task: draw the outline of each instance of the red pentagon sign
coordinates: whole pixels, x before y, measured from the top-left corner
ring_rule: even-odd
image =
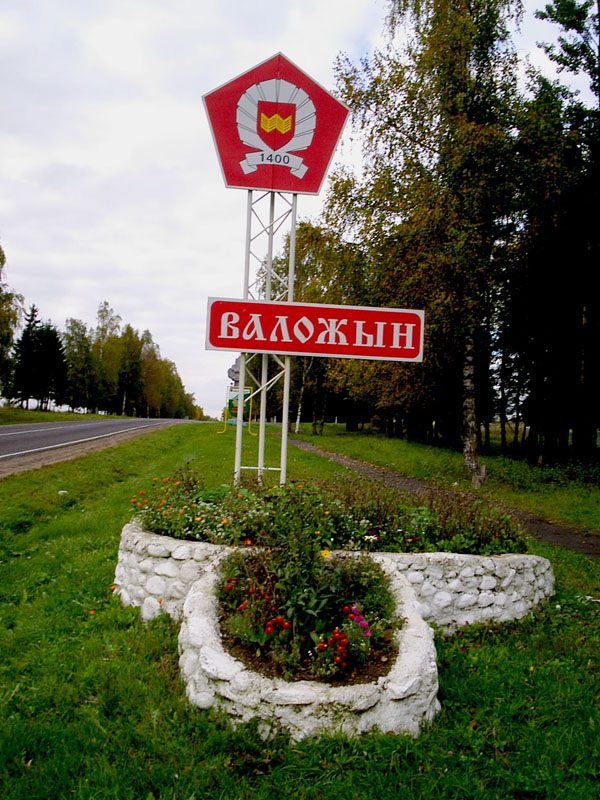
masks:
[[[280,53],[207,94],[203,98],[226,185],[230,187],[314,194],[319,191],[348,115],[347,108]]]

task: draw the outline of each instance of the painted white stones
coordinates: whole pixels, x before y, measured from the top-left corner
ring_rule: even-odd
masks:
[[[287,682],[281,679],[272,679],[251,671],[223,650],[217,618],[217,603],[214,590],[218,579],[218,565],[209,565],[201,579],[192,586],[184,605],[182,626],[179,638],[180,664],[190,702],[204,708],[214,705],[227,711],[234,725],[258,717],[260,721],[259,728],[264,735],[274,727],[286,728],[295,740],[323,732],[357,735],[375,729],[384,732],[418,734],[422,725],[431,721],[440,707],[437,697],[438,683],[433,631],[416,610],[414,592],[389,559],[379,555],[374,557],[390,578],[391,588],[396,600],[396,613],[406,621],[395,636],[399,654],[389,673],[373,683],[333,687],[317,681]]]
[[[396,636],[400,654],[388,675],[371,684],[335,687],[318,682],[273,680],[254,673],[222,649],[217,620],[214,590],[220,562],[232,548],[198,542],[187,542],[144,532],[136,520],[123,527],[115,577],[116,590],[125,605],[139,606],[145,622],[164,612],[182,623],[179,641],[181,670],[190,702],[202,709],[217,706],[226,709],[234,724],[258,716],[263,733],[277,724],[289,729],[294,740],[323,731],[340,731],[353,736],[373,729],[417,735],[422,725],[430,721],[440,707],[437,698],[437,671],[431,621],[446,635],[465,625],[477,622],[501,622],[524,617],[554,593],[554,577],[549,560],[537,556],[516,554],[485,557],[450,553],[399,553],[371,554],[389,576],[397,602],[397,613],[407,620]]]

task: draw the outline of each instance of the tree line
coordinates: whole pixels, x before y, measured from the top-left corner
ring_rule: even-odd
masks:
[[[319,224],[302,223],[297,230],[296,300],[425,309],[425,358],[421,365],[384,362],[296,359],[293,400],[313,422],[337,416],[352,423],[374,417],[388,433],[462,448],[476,483],[481,477],[477,454],[490,445],[491,423],[499,423],[502,452],[526,456],[533,462],[598,458],[597,434],[600,423],[600,233],[596,220],[599,204],[600,63],[598,53],[598,5],[590,0],[553,0],[537,16],[559,27],[558,45],[544,47],[562,71],[587,75],[594,103],[587,104],[562,85],[530,69],[525,89],[519,79],[519,61],[508,29],[522,11],[521,2],[501,0],[389,0],[387,47],[356,64],[341,55],[336,62],[338,88],[361,135],[364,155],[362,172],[337,168]]]
[[[131,416],[202,419],[203,410],[195,404],[193,395],[186,392],[174,362],[161,357],[159,348],[148,329],[141,334],[129,324],[124,324],[105,300],[98,308],[96,327],[89,327],[79,319],[66,319],[65,331],[61,331],[50,322],[41,320],[36,306],[32,305],[26,313],[20,337],[14,340],[23,298],[12,293],[4,283],[0,283],[0,388],[4,397],[27,408],[33,398],[41,411],[65,405],[72,409]],[[0,272],[5,262],[4,254],[0,248]]]

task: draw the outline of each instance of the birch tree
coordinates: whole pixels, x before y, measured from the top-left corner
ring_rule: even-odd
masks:
[[[462,374],[462,438],[465,465],[477,486],[482,478],[477,449],[476,379],[478,351],[489,350],[491,310],[489,293],[495,277],[494,252],[507,211],[511,185],[503,167],[509,162],[510,134],[516,87],[516,57],[509,44],[508,21],[520,13],[521,3],[504,0],[391,0],[388,22],[390,36],[388,48],[356,66],[343,57],[337,62],[339,85],[352,110],[355,123],[365,134],[365,167],[360,180],[340,172],[330,194],[329,219],[345,233],[371,243],[379,253],[388,252],[387,263],[411,263],[410,284],[420,283],[426,304],[429,343],[426,359],[433,351],[453,364],[450,391],[454,391],[458,373]]]

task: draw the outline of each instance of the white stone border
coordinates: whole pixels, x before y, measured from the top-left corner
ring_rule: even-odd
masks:
[[[141,619],[148,620],[164,611],[175,619],[183,618],[179,637],[180,665],[189,701],[200,708],[219,707],[228,712],[234,724],[258,717],[263,735],[277,724],[287,729],[295,740],[324,731],[356,735],[374,729],[386,732],[417,734],[424,723],[430,722],[440,708],[437,698],[438,681],[433,631],[427,622],[434,622],[445,633],[451,633],[461,626],[476,622],[504,621],[521,618],[554,593],[554,576],[549,560],[531,555],[506,555],[487,557],[448,553],[409,554],[405,553],[370,554],[388,575],[396,600],[397,615],[407,620],[396,634],[398,657],[387,676],[380,677],[377,682],[337,687],[314,681],[288,682],[259,675],[246,667],[223,649],[218,623],[215,588],[219,577],[219,564],[231,551],[231,547],[184,541],[145,532],[135,520],[123,527],[115,577],[116,591],[125,605],[141,606]]]
[[[555,579],[550,561],[542,557],[525,554],[510,554],[483,556],[440,552],[419,554],[386,553],[412,586],[419,602],[419,610],[425,620],[435,624],[445,634],[450,634],[462,627],[475,623],[506,622],[524,617],[554,594]]]
[[[482,556],[448,553],[385,553],[380,555],[394,562],[399,573],[403,573],[415,592],[419,604],[418,609],[425,620],[436,624],[443,633],[451,634],[464,625],[480,622],[503,622],[524,617],[554,593],[554,577],[550,562],[545,558],[524,554]],[[181,619],[185,600],[193,584],[231,548],[224,546],[184,541],[145,532],[136,520],[123,527],[115,577],[116,591],[126,605],[141,606],[142,619],[147,620],[158,615],[162,609],[175,619]]]
[[[383,732],[418,734],[423,724],[431,721],[440,708],[437,698],[438,683],[436,657],[432,630],[417,611],[414,592],[390,559],[377,555],[372,557],[387,574],[396,600],[396,614],[406,620],[395,636],[398,656],[389,673],[372,683],[333,687],[321,682],[311,681],[288,682],[263,676],[250,670],[223,649],[219,630],[215,587],[219,579],[218,560],[207,566],[203,575],[192,587],[184,604],[182,625],[179,638],[180,664],[190,702],[200,708],[217,707],[227,711],[234,725],[258,717],[260,731],[265,736],[274,726],[285,728],[294,740],[323,732],[356,735],[377,729]]]

